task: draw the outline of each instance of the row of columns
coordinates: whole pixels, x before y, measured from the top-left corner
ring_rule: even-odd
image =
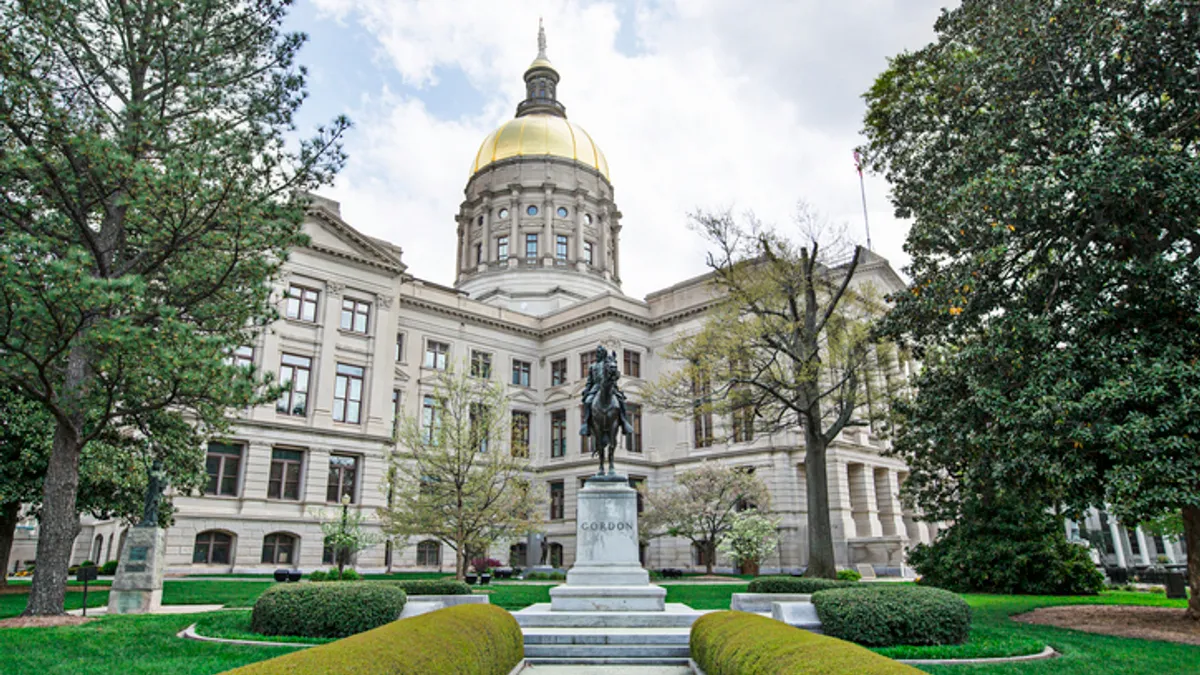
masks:
[[[898,497],[903,475],[899,470],[857,462],[833,460],[828,465],[831,517],[835,538],[845,541],[856,538],[885,537],[906,537],[912,544],[931,541],[935,526],[918,520],[918,514],[905,509]]]

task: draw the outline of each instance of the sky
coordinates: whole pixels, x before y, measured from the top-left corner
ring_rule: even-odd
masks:
[[[474,155],[488,133],[511,118],[524,93],[523,72],[536,55],[538,19],[545,21],[549,57],[561,75],[557,93],[571,120],[585,128],[605,153],[622,218],[621,248],[623,292],[636,298],[704,272],[705,241],[688,228],[688,214],[698,210],[750,213],[788,233],[797,202],[803,199],[858,243],[866,244],[863,208],[852,152],[862,142],[863,94],[896,53],[920,48],[933,39],[933,24],[949,0],[384,0],[298,0],[286,27],[309,34],[299,60],[309,69],[309,96],[297,120],[303,132],[344,113],[355,123],[344,142],[350,159],[334,185],[319,192],[341,202],[342,217],[358,230],[400,245],[411,274],[438,283],[453,284],[457,213]],[[900,270],[909,262],[902,248],[909,224],[893,216],[886,180],[867,174],[865,189],[872,248]]]

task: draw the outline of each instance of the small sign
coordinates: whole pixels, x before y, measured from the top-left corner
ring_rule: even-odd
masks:
[[[79,567],[77,573],[77,580],[81,582],[94,581],[98,579],[98,568],[94,566],[86,566],[84,567]]]
[[[146,571],[146,566],[143,564],[125,564],[124,571],[128,573],[138,573]]]
[[[142,562],[146,561],[148,552],[148,547],[144,546],[135,546],[130,548],[129,561]]]

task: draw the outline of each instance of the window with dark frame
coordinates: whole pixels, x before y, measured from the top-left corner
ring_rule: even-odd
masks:
[[[538,252],[538,234],[531,233],[526,235],[525,244],[525,255],[526,259],[531,260],[536,259]]]
[[[471,360],[470,373],[472,377],[487,379],[491,379],[492,356],[490,353],[476,350],[472,350],[471,355]]]
[[[426,344],[426,350],[424,363],[424,367],[440,370],[445,370],[447,366],[449,348],[449,344],[443,342],[432,340],[428,340]]]
[[[206,471],[208,478],[204,492],[204,496],[238,496],[238,479],[243,449],[241,445],[213,441],[208,443],[206,458]]]
[[[351,504],[356,502],[355,488],[358,470],[358,459],[352,456],[338,455],[331,455],[330,459],[326,501],[330,503],[341,503],[343,497],[348,496]]]
[[[580,354],[580,375],[581,379],[585,379],[588,377],[590,365],[591,367],[596,361],[595,351],[588,351]]]
[[[747,403],[739,405],[733,409],[731,416],[733,442],[748,442],[753,440],[755,431],[754,426],[754,409],[753,405]]]
[[[629,485],[637,491],[636,505],[637,513],[641,514],[644,510],[644,489],[646,485],[646,478],[630,476],[629,481]]]
[[[394,389],[392,393],[392,434],[395,435],[398,430],[399,422],[400,424],[401,404],[401,390]]]
[[[551,362],[551,386],[557,386],[566,384],[567,380],[567,361],[565,358]]]
[[[566,410],[557,410],[551,412],[551,440],[550,455],[552,458],[565,456],[567,440]]]
[[[274,533],[268,535],[264,538],[261,562],[265,564],[288,565],[293,564],[296,545],[296,538],[286,533]]]
[[[476,265],[483,264],[483,243],[475,243],[475,257]]]
[[[711,391],[709,382],[705,379],[697,378],[692,383],[694,399],[693,408],[693,432],[694,448],[711,447],[713,441],[713,418],[711,410],[708,406]]]
[[[593,440],[593,436],[580,436],[581,454],[589,454],[592,452]],[[580,411],[581,426],[586,417],[586,412],[584,406],[581,405],[579,409]]]
[[[585,242],[584,247],[584,258],[585,262],[589,265],[593,265],[594,263],[593,245],[592,242]]]
[[[567,236],[563,235],[556,235],[556,258],[559,260],[567,260],[568,256],[569,241]]]
[[[364,301],[351,298],[343,298],[340,322],[340,329],[361,334],[367,334],[369,326],[370,304]]]
[[[293,284],[287,289],[285,315],[288,318],[312,323],[316,323],[317,309],[320,291],[310,288]]]
[[[549,486],[550,513],[549,520],[563,520],[565,512],[565,490],[564,481],[550,481]]]
[[[496,239],[497,245],[497,259],[502,262],[506,260],[509,256],[508,244],[509,246],[508,236],[503,236]]]
[[[438,431],[441,426],[442,407],[433,395],[425,395],[423,399],[422,410],[422,428],[425,442],[432,445],[437,443]]]
[[[531,383],[531,371],[532,365],[530,362],[514,359],[512,363],[512,385],[528,387]]]
[[[626,410],[630,423],[634,430],[631,438],[630,447],[630,451],[634,453],[643,453],[642,424],[642,405],[633,403],[626,403]]]
[[[530,413],[522,411],[512,411],[512,418],[511,441],[511,453],[513,457],[528,458],[530,449]]]
[[[623,375],[634,378],[641,378],[640,365],[640,352],[626,349],[623,353],[624,366]]]
[[[246,368],[252,367],[254,363],[254,348],[251,346],[240,346],[233,352],[232,363],[236,366]]]
[[[221,564],[226,565],[230,563],[233,537],[229,534],[210,530],[197,534],[194,543],[193,564]]]
[[[300,356],[285,353],[281,355],[280,384],[288,388],[277,402],[276,409],[279,413],[303,417],[307,415],[307,398],[311,373],[312,359],[308,357]]]
[[[273,449],[269,476],[267,497],[271,499],[300,500],[300,477],[303,458],[303,452],[299,451],[280,449]]]
[[[359,424],[361,420],[362,397],[364,374],[364,368],[347,364],[338,363],[336,372],[333,411],[333,421],[351,424]]]
[[[471,437],[471,446],[476,448],[479,453],[487,453],[489,444],[491,429],[491,415],[489,407],[479,402],[472,402],[469,409],[469,420]]]
[[[417,558],[416,565],[424,567],[438,567],[441,563],[441,543],[431,540],[425,540],[417,544]]]
[[[404,339],[405,337],[404,333],[396,333],[395,352],[395,362],[404,362],[405,358],[404,349],[405,343]]]

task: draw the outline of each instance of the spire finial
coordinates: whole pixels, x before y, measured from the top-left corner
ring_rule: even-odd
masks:
[[[538,45],[538,53],[537,57],[540,59],[547,59],[546,50],[546,37],[542,18],[539,16]]]

